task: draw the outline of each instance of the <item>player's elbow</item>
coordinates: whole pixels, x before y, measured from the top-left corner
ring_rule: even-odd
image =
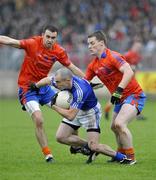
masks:
[[[128,76],[130,79],[134,76],[134,72],[131,67],[129,67],[125,69],[124,74]]]
[[[69,108],[71,109],[67,110],[66,117],[69,121],[73,121],[74,120],[76,116],[79,111],[78,109]]]
[[[134,72],[131,68],[128,73],[131,78],[134,76]]]
[[[76,115],[75,113],[68,112],[68,114],[66,114],[66,118],[70,121],[73,121],[75,119]]]
[[[134,76],[134,72],[131,67],[129,64],[125,70],[126,74],[127,72],[129,76],[132,77]]]

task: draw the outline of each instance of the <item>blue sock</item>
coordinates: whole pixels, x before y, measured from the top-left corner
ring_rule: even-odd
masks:
[[[120,161],[124,159],[125,157],[125,155],[119,152],[117,152],[114,158],[116,161]]]

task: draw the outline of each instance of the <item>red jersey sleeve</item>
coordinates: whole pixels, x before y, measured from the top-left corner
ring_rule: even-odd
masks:
[[[84,78],[88,80],[88,81],[92,80],[95,75],[96,77],[95,71],[94,73],[92,66],[93,68],[93,62],[89,64],[86,71],[85,76]]]
[[[59,52],[58,56],[58,60],[62,65],[67,67],[68,66],[71,64],[71,61],[70,61],[68,56],[65,50],[63,49],[62,48]]]
[[[20,47],[21,49],[25,49],[27,51],[30,47],[32,45],[36,42],[35,41],[34,39],[22,39],[24,40],[20,40]]]
[[[112,53],[112,57],[114,58],[110,58],[113,65],[114,66],[118,69],[120,69],[121,66],[126,63],[126,61],[124,57],[125,56],[123,56],[120,54],[116,53]]]

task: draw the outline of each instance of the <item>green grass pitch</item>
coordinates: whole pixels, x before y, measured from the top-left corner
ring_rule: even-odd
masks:
[[[64,145],[58,144],[55,139],[55,135],[58,125],[62,118],[55,112],[45,107],[42,108],[43,110],[45,121],[45,127],[49,142],[49,146],[51,147],[56,160],[52,165],[45,162],[40,150],[39,146],[35,138],[33,124],[28,114],[20,109],[20,105],[17,100],[0,100],[0,180],[155,180],[156,178],[156,105],[154,101],[147,101],[143,114],[149,119],[143,121],[139,120],[134,120],[129,126],[133,134],[136,154],[138,163],[133,166],[128,166],[117,164],[108,164],[106,161],[110,158],[102,155],[98,156],[95,162],[89,165],[85,164],[86,157],[81,155],[71,155],[69,152],[69,147]],[[114,136],[110,129],[110,121],[106,121],[102,116],[101,125],[102,132],[100,141],[107,144],[116,149],[115,140]],[[85,138],[86,134],[84,129],[81,129],[80,136]]]

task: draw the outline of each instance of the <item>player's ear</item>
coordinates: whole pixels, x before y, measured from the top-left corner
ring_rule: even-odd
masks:
[[[100,45],[103,46],[104,45],[104,41],[100,41]]]
[[[42,37],[44,37],[44,33],[42,33]]]

